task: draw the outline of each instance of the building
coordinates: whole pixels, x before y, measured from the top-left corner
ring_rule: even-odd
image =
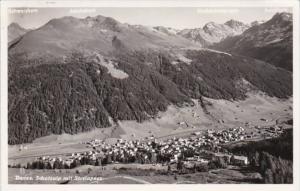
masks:
[[[249,164],[248,157],[244,156],[239,156],[233,155],[231,158],[231,163],[234,165],[242,166],[247,165]]]

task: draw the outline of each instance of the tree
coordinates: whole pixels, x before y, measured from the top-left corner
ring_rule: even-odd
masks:
[[[110,154],[108,154],[107,157],[107,164],[111,164],[112,163],[112,159]]]
[[[52,169],[51,163],[49,161],[46,165],[46,169]]]
[[[208,172],[209,169],[207,164],[200,164],[196,167],[197,169],[197,171],[202,172]]]
[[[177,163],[177,170],[180,171],[183,169],[183,163],[180,159]]]
[[[209,161],[208,166],[209,169],[217,169],[218,167],[216,165],[215,161]]]
[[[168,173],[171,172],[171,168],[170,164],[168,164],[167,169]]]
[[[217,164],[216,166],[219,168],[224,168],[222,169],[227,168],[228,165],[225,161],[223,157],[218,157],[216,163],[217,161],[216,165]]]
[[[273,174],[271,169],[267,169],[265,173],[264,180],[265,183],[269,184],[273,184],[274,183]]]
[[[156,153],[152,152],[151,155],[151,163],[156,163],[157,162],[157,158]]]
[[[259,159],[260,157],[259,152],[255,151],[255,153],[252,153],[250,157],[250,165],[253,167],[257,167],[255,168],[259,167]]]
[[[99,158],[97,158],[95,164],[95,166],[101,166],[101,159]]]
[[[32,168],[32,164],[29,162],[27,162],[27,167],[25,168],[30,169]]]

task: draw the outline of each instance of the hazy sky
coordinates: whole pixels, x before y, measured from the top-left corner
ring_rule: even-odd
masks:
[[[250,23],[256,20],[268,20],[277,12],[282,12],[284,11],[291,12],[291,9],[285,8],[207,8],[190,8],[185,8],[34,8],[30,9],[26,8],[10,9],[8,17],[9,23],[16,22],[26,28],[37,28],[43,25],[53,18],[59,18],[65,16],[72,16],[82,18],[89,16],[93,16],[100,15],[112,17],[117,20],[123,23],[147,25],[150,26],[166,26],[180,29],[201,27],[208,22],[212,21],[218,23],[223,23],[231,19],[239,20],[245,23]]]

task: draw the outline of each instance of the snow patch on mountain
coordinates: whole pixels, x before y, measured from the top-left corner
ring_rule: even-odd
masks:
[[[119,79],[124,79],[129,77],[129,75],[125,72],[117,68],[116,67],[117,63],[116,63],[111,60],[104,59],[104,57],[102,55],[98,54],[96,54],[96,60],[100,65],[105,67],[106,68],[107,68],[109,74],[113,77]],[[97,71],[97,73],[100,73],[100,71]]]
[[[229,56],[233,56],[232,55],[226,52],[216,50],[205,48],[203,50],[217,53],[224,54]]]
[[[169,27],[157,26],[155,27],[153,27],[153,29],[165,35],[176,35],[179,31],[179,30]]]
[[[270,41],[265,43],[266,44],[270,44],[279,42],[285,39],[279,38],[276,39],[274,39]]]
[[[192,60],[187,58],[181,54],[178,54],[177,57],[179,60],[189,65],[191,64]]]

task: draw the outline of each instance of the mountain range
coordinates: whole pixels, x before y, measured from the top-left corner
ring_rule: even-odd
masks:
[[[36,138],[48,135],[65,133],[74,134],[97,128],[107,127],[120,120],[135,120],[139,122],[156,117],[159,111],[165,111],[169,105],[176,105],[180,107],[194,104],[192,100],[197,98],[205,111],[206,103],[202,101],[204,96],[215,99],[238,100],[245,99],[249,91],[260,92],[283,99],[292,96],[292,73],[287,70],[277,67],[270,63],[237,53],[203,48],[203,44],[178,35],[182,32],[166,27],[153,27],[123,24],[110,17],[97,16],[82,19],[71,17],[65,17],[51,20],[43,26],[37,29],[29,31],[9,45],[9,79],[8,88],[9,144],[18,144],[32,141]],[[220,30],[224,28],[231,28],[230,36],[237,33],[239,37],[257,28],[266,29],[262,26],[271,21],[245,29],[242,23],[231,20],[222,25],[208,24],[202,30],[209,31],[220,39],[229,37],[221,37]],[[287,26],[276,23],[272,25],[280,31]],[[214,32],[213,27],[219,29]]]
[[[227,38],[211,47],[212,48],[224,51],[247,56],[266,61],[267,62],[279,67],[292,71],[293,65],[292,57],[293,49],[293,32],[292,13],[277,13],[269,20],[260,24],[255,25],[244,32],[240,35],[235,36]]]
[[[97,16],[95,17],[88,17],[83,19],[79,19],[74,17],[66,17],[51,20],[43,26],[24,35],[21,41],[15,46],[10,46],[10,52],[17,53],[28,53],[30,57],[34,57],[47,54],[59,57],[64,55],[75,47],[90,51],[99,51],[103,54],[106,54],[122,47],[129,51],[145,49],[167,49],[189,47],[197,47],[198,45],[180,36],[166,35],[167,34],[151,27],[147,27],[139,25],[130,25],[121,23],[110,17]],[[122,46],[119,46],[121,42]]]
[[[206,24],[205,24],[203,28],[187,29],[181,30],[183,31],[178,32],[178,34],[184,37],[200,44],[203,46],[207,46],[220,42],[220,41],[225,39],[228,37],[235,36],[240,34],[250,27],[250,26],[238,21],[233,20],[229,20],[223,24],[218,24],[214,22],[210,22]]]

